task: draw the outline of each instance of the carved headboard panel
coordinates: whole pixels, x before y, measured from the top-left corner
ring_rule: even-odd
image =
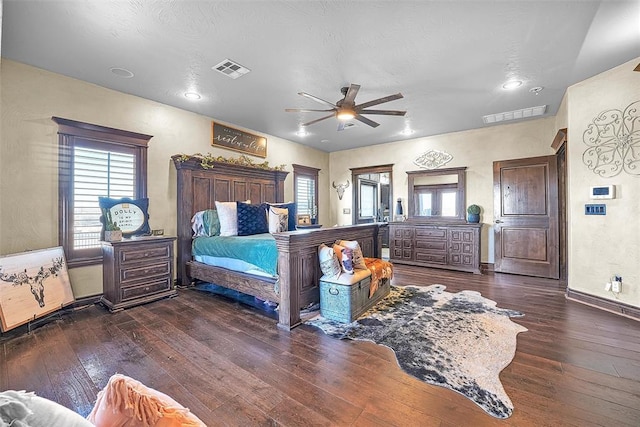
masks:
[[[182,160],[182,156],[176,155],[172,157],[177,173],[177,275],[178,283],[185,285],[189,284],[185,269],[185,263],[191,259],[191,241],[192,233],[190,220],[195,213],[202,210],[215,208],[214,201],[241,201],[250,200],[254,204],[265,202],[273,202],[280,203],[284,201],[284,181],[289,172],[262,169],[219,162],[212,163],[213,167],[209,169],[203,169],[198,159],[194,158]]]

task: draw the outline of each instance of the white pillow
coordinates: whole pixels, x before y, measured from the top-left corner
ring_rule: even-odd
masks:
[[[321,270],[323,274],[329,278],[335,278],[339,277],[342,271],[340,263],[336,254],[332,248],[325,245],[326,244],[321,244],[318,249],[318,253]]]
[[[364,261],[363,253],[357,241],[336,240],[335,244],[351,249],[353,252],[353,268],[358,269],[368,269]]]
[[[215,201],[216,209],[217,210],[220,223],[220,236],[238,236],[237,208],[237,202],[221,202]],[[245,203],[252,203],[248,199]]]
[[[269,214],[268,218],[269,226],[269,233],[277,233],[284,232],[288,231],[288,209],[284,208],[280,208],[269,206]]]

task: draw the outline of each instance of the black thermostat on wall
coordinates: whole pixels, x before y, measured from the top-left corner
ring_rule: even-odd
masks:
[[[606,185],[604,186],[590,186],[590,199],[611,199],[615,198],[615,185]]]

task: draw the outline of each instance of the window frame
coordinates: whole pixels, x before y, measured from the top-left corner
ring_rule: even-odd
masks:
[[[316,208],[316,215],[315,219],[318,223],[319,211],[318,207],[319,203],[318,197],[319,199],[319,173],[320,169],[297,164],[292,164],[293,168],[294,188],[294,202],[296,203],[297,215],[304,213],[299,210],[298,195],[298,178],[306,178],[314,181],[314,205]],[[313,212],[310,212],[311,217],[313,218]],[[297,217],[296,222],[297,224]]]
[[[90,248],[74,250],[73,245],[73,196],[74,146],[79,146],[95,148],[102,150],[134,153],[135,157],[136,182],[135,187],[135,198],[142,198],[147,197],[147,153],[148,143],[152,136],[133,132],[106,127],[53,116],[52,120],[58,125],[58,187],[59,197],[58,220],[59,225],[58,230],[59,245],[63,246],[68,268],[102,264],[102,253],[101,248]]]

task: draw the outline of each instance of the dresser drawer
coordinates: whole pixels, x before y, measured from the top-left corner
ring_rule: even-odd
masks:
[[[428,239],[439,240],[441,239],[446,240],[447,236],[447,229],[443,228],[416,228],[415,235],[416,239]]]
[[[123,287],[121,290],[121,301],[133,299],[152,294],[159,292],[166,291],[171,289],[171,279],[168,277],[166,277],[161,279],[154,281],[147,282],[143,284],[137,286]]]
[[[171,247],[166,244],[162,245],[158,245],[154,246],[148,245],[144,247],[128,248],[124,248],[119,252],[121,265],[142,260],[148,260],[165,258],[169,258],[171,255]]]
[[[416,240],[415,245],[416,249],[426,249],[438,251],[446,251],[447,247],[447,240]]]
[[[447,254],[445,253],[440,254],[436,253],[430,252],[429,253],[416,251],[415,254],[415,261],[426,262],[430,263],[443,264],[447,264]]]
[[[120,271],[120,283],[125,284],[128,282],[165,275],[169,275],[171,271],[171,259],[163,262],[158,262],[151,264],[144,264],[136,267],[122,268]]]

